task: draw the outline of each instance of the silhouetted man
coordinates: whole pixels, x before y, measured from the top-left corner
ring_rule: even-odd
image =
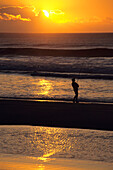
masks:
[[[72,81],[72,86],[75,93],[75,95],[73,99],[73,103],[75,103],[75,100],[77,104],[78,102],[78,91],[79,85],[75,82],[75,78],[73,78]]]

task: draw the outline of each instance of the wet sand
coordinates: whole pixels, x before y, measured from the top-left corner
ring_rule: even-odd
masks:
[[[99,104],[83,103],[75,104],[71,103],[51,102],[44,102],[30,101],[10,100],[0,100],[0,125],[28,125],[45,126],[56,127],[77,128],[93,129],[104,130],[113,130],[113,105],[111,104]]]
[[[48,165],[47,163],[41,164],[35,163],[37,164],[31,163],[18,162],[14,161],[16,162],[9,161],[1,162],[0,160],[0,164],[1,170],[26,170],[24,169],[31,170],[62,170],[60,169],[65,170],[109,170],[107,169],[111,170],[113,169],[113,165],[109,163],[102,163],[101,161],[101,163],[86,161],[78,161],[74,160],[70,161],[67,162],[67,160],[63,160],[61,161],[57,161],[55,162],[54,160],[54,164],[51,165],[49,161]]]
[[[90,161],[80,160],[72,159],[68,159],[60,158],[62,159],[56,158],[50,158],[45,161],[42,161],[38,160],[38,157],[35,157],[11,155],[6,154],[5,156],[3,153],[3,156],[0,156],[0,168],[3,170],[13,170],[11,169],[18,170],[26,170],[24,169],[31,170],[65,170],[109,170],[107,169],[112,170],[113,168],[113,164],[111,163],[104,162]]]

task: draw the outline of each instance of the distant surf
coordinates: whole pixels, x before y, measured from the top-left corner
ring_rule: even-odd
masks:
[[[28,99],[41,100],[59,100],[71,102],[73,98],[73,90],[71,84],[71,80],[74,76],[78,82],[80,86],[79,91],[79,98],[81,102],[98,102],[113,103],[113,38],[113,33],[91,34],[7,34],[3,33],[5,34],[0,34],[0,95],[1,99],[3,97]]]
[[[57,49],[49,49],[27,48],[0,48],[0,55],[23,55],[32,56],[30,55],[35,56],[64,56],[64,57],[66,56],[71,57],[69,56],[78,57],[113,57],[113,49],[103,48],[86,49],[77,50]]]

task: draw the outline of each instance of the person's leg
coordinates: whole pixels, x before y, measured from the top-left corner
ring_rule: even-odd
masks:
[[[75,103],[76,97],[76,93],[73,99],[73,103]]]
[[[78,100],[78,91],[76,94],[76,103],[80,102]]]

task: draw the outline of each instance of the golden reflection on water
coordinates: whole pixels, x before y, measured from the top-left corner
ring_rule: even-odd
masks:
[[[40,95],[47,95],[50,91],[51,89],[52,91],[52,84],[49,80],[41,79],[39,81],[34,84],[37,86],[37,91],[34,91]]]
[[[39,165],[38,168],[40,170],[44,170],[45,168],[45,166],[43,165]],[[37,169],[37,168],[36,167],[36,169]]]
[[[60,134],[59,131],[61,129],[57,128],[50,128],[40,127],[40,130],[36,128],[35,129],[35,134],[34,132],[32,138],[30,138],[29,143],[31,146],[33,150],[34,147],[34,150],[39,152],[41,150],[42,152],[40,156],[36,157],[29,157],[32,159],[41,161],[42,163],[54,160],[54,155],[56,155],[63,151],[65,152],[65,150],[70,150],[71,144],[72,143],[68,143],[70,142],[66,140],[65,135],[66,134],[62,135],[62,131]]]
[[[46,99],[53,99],[72,100],[74,95],[74,93],[71,84],[71,80],[69,79],[54,78],[44,77],[37,77],[25,76],[9,74],[9,75],[4,74],[0,74],[0,96],[3,97],[23,98],[32,98],[34,99],[39,98],[43,100]],[[81,79],[83,80],[78,80],[77,82],[79,85],[79,99],[83,101],[85,101],[87,98],[90,102],[91,100],[102,101],[111,101],[112,103],[113,93],[113,81],[109,80],[99,80]],[[107,87],[106,85],[107,83]]]

